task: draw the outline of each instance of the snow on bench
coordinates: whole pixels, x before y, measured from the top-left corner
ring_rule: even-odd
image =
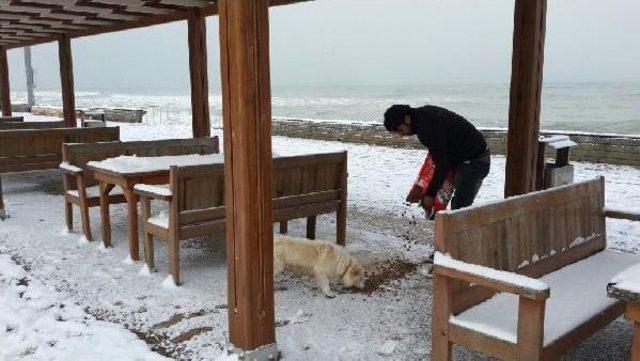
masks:
[[[440,252],[436,252],[434,256],[434,264],[440,266],[452,269],[460,272],[474,275],[481,278],[494,281],[505,284],[511,285],[525,289],[542,292],[548,290],[550,286],[539,280],[511,272],[503,271],[483,266],[467,263],[454,259],[448,254],[443,254]]]
[[[100,193],[99,186],[92,186],[86,188],[86,193],[88,198],[92,198],[99,197]],[[119,187],[114,187],[114,189],[109,193],[112,195],[122,195],[123,193],[122,189]],[[67,192],[66,193],[75,197],[79,197],[79,191],[76,189],[70,189],[72,190],[67,190]]]
[[[59,168],[63,170],[66,170],[72,173],[76,173],[78,174],[82,173],[82,169],[71,164],[65,161],[65,162],[60,163]]]
[[[169,184],[161,185],[138,184],[134,186],[134,189],[137,190],[144,192],[153,193],[163,196],[167,196],[168,197],[172,196],[172,192],[169,188]]]
[[[550,285],[551,295],[546,302],[544,329],[544,346],[548,345],[592,318],[594,314],[600,313],[617,302],[607,296],[606,285],[612,277],[622,270],[639,262],[640,258],[634,255],[609,251],[604,251],[544,276],[538,281],[542,284]],[[456,316],[451,316],[450,323],[462,327],[490,335],[496,338],[513,343],[517,343],[518,305],[518,297],[507,293],[500,293],[488,300],[463,312]]]

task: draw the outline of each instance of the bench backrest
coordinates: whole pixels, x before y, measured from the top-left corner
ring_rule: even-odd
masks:
[[[6,122],[0,122],[0,130],[26,129],[43,129],[60,128],[64,128],[64,121],[34,121],[30,122],[18,121],[8,121]]]
[[[330,202],[341,202],[343,177],[346,177],[346,170],[347,152],[332,153],[273,158],[272,167],[272,194],[275,214],[274,221],[279,211],[295,211],[296,207],[305,206],[313,208],[314,204],[320,205]],[[183,225],[206,221],[219,220],[224,221],[225,216],[224,187],[224,164],[171,167],[171,189],[177,201],[178,224]],[[290,213],[288,219],[298,218],[295,213]],[[300,218],[308,215],[300,214]]]
[[[9,130],[0,130],[0,173],[9,172],[17,172],[33,170],[57,169],[62,159],[62,143],[87,143],[119,140],[119,127],[106,127],[104,128],[65,128],[43,129]]]
[[[453,258],[469,263],[486,266],[501,270],[511,271],[537,278],[603,250],[606,246],[604,208],[604,178],[598,178],[593,180],[514,197],[494,203],[460,210],[440,213],[436,216],[435,246],[438,251],[450,254]],[[488,290],[462,283],[454,283],[452,293],[454,313],[460,312],[492,295]]]
[[[182,155],[193,154],[212,154],[219,153],[219,141],[218,137],[209,137],[207,138],[183,139],[168,139],[148,141],[139,141],[117,142],[85,144],[65,144],[62,146],[63,160],[77,167],[84,169],[87,162],[92,161],[98,161],[123,155],[130,156],[136,155],[141,157]],[[87,185],[91,186],[96,183],[91,176],[87,174],[86,181]]]
[[[24,117],[22,116],[0,116],[0,123],[9,122],[22,122],[24,121]]]

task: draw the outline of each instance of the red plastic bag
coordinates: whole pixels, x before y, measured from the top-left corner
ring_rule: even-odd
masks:
[[[421,203],[432,180],[435,170],[435,164],[431,155],[428,154],[422,166],[415,182],[407,197],[406,201],[410,203]],[[448,204],[452,197],[454,190],[455,167],[447,171],[447,175],[441,187],[434,198],[432,210],[426,209],[427,217],[431,219],[438,212],[447,209]]]

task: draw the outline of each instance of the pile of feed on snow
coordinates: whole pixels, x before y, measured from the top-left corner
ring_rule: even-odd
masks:
[[[375,268],[372,274],[368,274],[365,283],[365,287],[360,291],[368,295],[369,295],[378,289],[383,285],[395,280],[404,278],[407,274],[415,272],[418,266],[419,265],[402,260],[390,260],[392,261],[387,261],[372,267]]]

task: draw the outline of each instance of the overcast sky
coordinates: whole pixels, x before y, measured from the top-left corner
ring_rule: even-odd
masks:
[[[513,0],[317,0],[312,2],[275,8],[270,12],[272,81],[273,87],[301,85],[388,85],[446,83],[509,83],[513,20]],[[549,82],[640,81],[640,0],[603,1],[599,0],[548,0],[544,79]],[[186,22],[177,23],[72,40],[76,90],[186,90],[189,85]],[[56,43],[33,46],[33,64],[36,69],[36,82],[39,89],[59,89],[59,74]],[[211,17],[207,20],[210,87],[212,92],[219,92],[219,51],[217,18]],[[23,51],[19,49],[9,51],[12,89],[24,89]]]

